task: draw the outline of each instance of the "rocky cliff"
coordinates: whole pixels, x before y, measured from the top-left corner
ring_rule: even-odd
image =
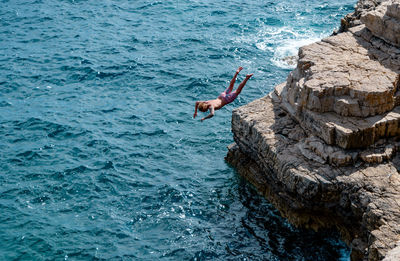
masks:
[[[289,75],[286,82],[279,85],[267,96],[234,110],[232,117],[232,127],[235,143],[229,147],[227,160],[262,193],[294,224],[314,228],[336,226],[352,249],[352,259],[386,260],[397,260],[400,250],[400,155],[400,52],[400,1],[359,1],[355,13],[347,16],[342,24],[341,32],[310,45],[300,48],[297,67]]]

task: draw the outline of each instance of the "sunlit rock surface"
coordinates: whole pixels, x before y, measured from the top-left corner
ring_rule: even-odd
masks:
[[[252,102],[233,111],[232,127],[235,143],[229,147],[227,159],[252,183],[276,205],[283,215],[296,224],[316,228],[335,225],[342,233],[344,238],[353,249],[352,256],[354,260],[366,259],[371,260],[396,260],[396,247],[400,240],[400,124],[400,100],[399,89],[400,51],[399,47],[400,31],[400,10],[398,1],[387,1],[382,3],[366,4],[368,8],[356,11],[363,24],[358,22],[348,27],[346,31],[301,48],[296,69],[289,74],[286,82],[279,85],[267,96]],[[358,7],[364,2],[360,0]]]

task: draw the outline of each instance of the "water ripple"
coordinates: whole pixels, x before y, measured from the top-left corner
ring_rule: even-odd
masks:
[[[267,94],[277,84],[287,79],[288,67],[281,60],[284,56],[295,54],[299,46],[329,34],[338,24],[339,18],[352,9],[353,0],[345,3],[308,1],[249,2],[227,1],[107,1],[79,0],[57,1],[33,0],[29,1],[6,1],[0,9],[0,156],[0,239],[0,260],[9,260],[292,260],[347,260],[350,252],[332,230],[318,233],[293,227],[263,198],[224,162],[226,146],[233,141],[230,126],[231,109]],[[213,119],[203,122],[192,119],[194,101],[214,98],[227,87],[235,69],[241,64],[245,68],[238,78],[239,83],[247,72],[256,73],[235,102],[218,111]]]

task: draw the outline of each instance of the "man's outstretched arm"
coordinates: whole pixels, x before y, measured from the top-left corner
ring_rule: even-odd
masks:
[[[214,107],[211,107],[210,110],[210,114],[200,120],[203,121],[206,119],[212,118],[214,115],[214,111],[215,113]]]
[[[198,105],[199,105],[200,101],[197,101],[195,104],[195,111],[193,117],[194,119],[197,115]]]

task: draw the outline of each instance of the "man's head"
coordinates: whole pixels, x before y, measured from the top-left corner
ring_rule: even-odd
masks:
[[[206,112],[208,109],[210,105],[204,102],[200,102],[198,106],[198,109],[202,112]]]

